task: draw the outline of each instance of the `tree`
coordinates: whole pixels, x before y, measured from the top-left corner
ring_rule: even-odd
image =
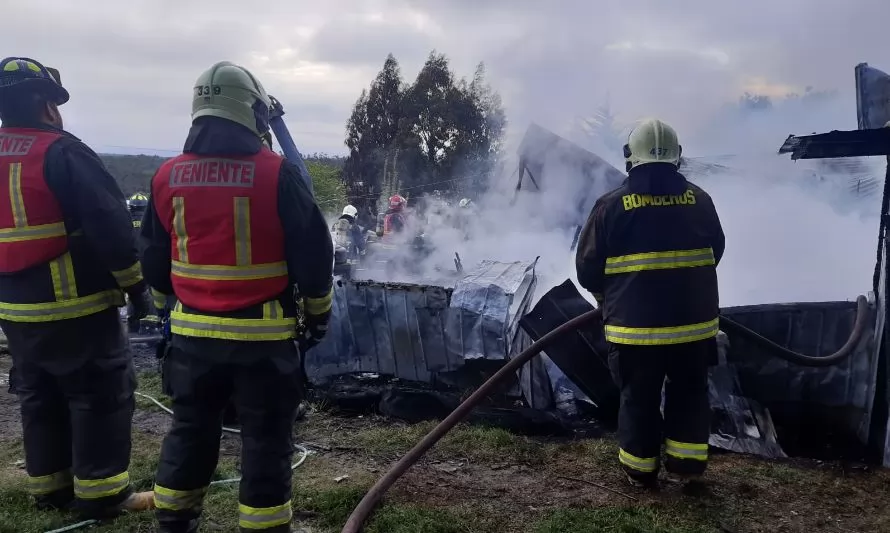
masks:
[[[459,95],[446,57],[433,51],[421,69],[414,83],[408,91],[405,98],[403,131],[405,135],[405,140],[423,156],[423,168],[418,169],[421,175],[416,177],[420,183],[436,181],[439,176],[439,167],[456,148],[454,141],[457,134],[455,108]]]
[[[584,134],[592,139],[596,145],[597,143],[611,153],[621,153],[627,134],[626,128],[621,127],[617,122],[616,118],[611,109],[610,103],[607,100],[604,104],[598,107],[593,116],[581,119],[580,128]],[[594,151],[601,147],[597,145]]]
[[[100,154],[100,157],[127,197],[137,192],[151,192],[151,180],[157,170],[168,159],[160,156],[136,155]],[[313,154],[304,159],[313,181],[316,200],[323,211],[330,214],[342,208],[346,204],[346,199],[341,181],[342,158],[318,154]]]
[[[389,54],[384,64],[383,68],[372,83],[366,104],[367,128],[375,146],[385,147],[390,145],[398,134],[402,93],[402,82],[399,64],[392,54]]]
[[[471,83],[464,80],[456,83],[446,56],[433,50],[404,99],[403,114],[402,145],[410,151],[403,159],[407,165],[412,165],[411,172],[415,186],[422,192],[437,190],[478,193],[486,188],[488,179],[500,149],[506,118],[499,95],[485,82],[485,64],[479,63]]]
[[[480,192],[484,190],[500,151],[506,120],[500,97],[485,81],[485,66],[480,62],[471,81],[464,80],[456,81],[445,55],[432,51],[411,86],[404,86],[397,60],[390,54],[368,90],[357,100],[347,126],[346,144],[350,150],[343,173],[350,199],[362,210],[358,203],[384,199],[391,194],[410,190],[412,195],[439,190],[456,194],[460,192]]]
[[[402,84],[400,68],[395,58],[389,54],[382,69],[370,86],[370,90],[364,90],[354,106],[352,114],[347,124],[347,133],[346,144],[351,153],[345,163],[343,177],[350,200],[363,214],[368,211],[376,212],[375,198],[383,192],[386,182],[391,179],[392,174],[387,164],[390,150],[398,134],[402,95]]]
[[[337,214],[347,202],[347,198],[345,193],[345,189],[341,180],[341,170],[333,166],[313,161],[307,161],[306,165],[312,179],[315,198],[320,208],[327,214]]]

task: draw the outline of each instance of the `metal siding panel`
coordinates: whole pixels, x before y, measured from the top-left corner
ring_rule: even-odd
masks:
[[[399,376],[398,363],[393,350],[390,322],[387,311],[385,288],[379,285],[366,285],[365,290],[365,298],[368,308],[368,316],[373,332],[374,345],[376,350],[378,372],[389,375]]]
[[[407,308],[407,296],[410,289],[398,289],[384,288],[384,298],[389,327],[391,344],[397,368],[397,377],[412,381],[418,381],[417,364],[410,333],[409,315]]]
[[[344,294],[346,299],[349,319],[355,340],[354,356],[358,359],[358,367],[361,371],[370,372],[379,372],[377,348],[371,316],[366,297],[367,287],[346,282]]]
[[[445,344],[444,325],[444,319],[448,304],[448,299],[445,290],[437,287],[427,287],[422,293],[424,306],[416,306],[414,313],[418,324],[418,332],[428,371],[435,373],[457,370],[462,362],[452,363],[449,359]]]

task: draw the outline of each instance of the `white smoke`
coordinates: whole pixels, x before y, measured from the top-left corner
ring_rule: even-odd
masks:
[[[855,101],[837,96],[805,100],[779,100],[768,110],[741,112],[734,102],[695,121],[702,125],[695,131],[679,131],[685,155],[694,158],[731,154],[720,171],[697,175],[692,164],[686,176],[712,195],[726,234],[726,253],[718,269],[722,306],[801,301],[850,300],[871,290],[877,240],[880,188],[865,197],[850,190],[853,176],[826,172],[818,161],[791,162],[789,155],[777,155],[777,150],[789,133],[803,134],[855,128]],[[434,249],[424,261],[417,261],[406,246],[399,250],[387,273],[368,273],[379,280],[445,284],[454,277],[454,253],[458,253],[466,270],[485,258],[501,261],[532,261],[539,258],[536,269],[539,279],[536,298],[567,278],[574,279],[574,253],[570,251],[573,234],[567,218],[583,223],[588,213],[572,214],[574,203],[603,184],[589,181],[568,163],[550,160],[543,176],[535,176],[543,190],[539,191],[526,179],[521,192],[516,194],[516,161],[509,161],[487,195],[475,200],[475,213],[465,233],[440,222],[426,227],[425,240]],[[622,163],[621,153],[602,152],[609,143],[577,137],[578,129],[555,133],[569,135],[584,148],[598,147],[600,156],[617,166]],[[869,158],[865,163],[868,176],[883,181],[883,158]],[[514,153],[526,124],[510,131],[508,155]],[[394,262],[411,268],[393,268]]]

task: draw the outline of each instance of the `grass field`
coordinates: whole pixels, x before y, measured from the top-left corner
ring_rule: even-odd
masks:
[[[689,497],[676,487],[653,494],[628,489],[615,465],[616,447],[611,439],[549,441],[516,436],[500,429],[459,426],[396,485],[368,526],[367,533],[455,533],[486,532],[576,533],[821,532],[890,532],[890,473],[861,466],[797,461],[777,463],[723,453],[714,457],[704,493]],[[433,424],[407,425],[375,417],[339,417],[314,408],[296,428],[297,440],[312,451],[304,464],[294,472],[295,523],[314,533],[337,532],[366,489],[429,429]],[[16,404],[8,396],[0,402],[0,422],[6,420],[0,439],[0,533],[40,533],[74,523],[72,516],[34,511],[24,490],[23,454],[19,433],[13,430]],[[169,417],[152,404],[140,398],[135,418],[131,477],[137,489],[151,489],[161,440],[169,426]],[[237,531],[237,484],[214,486],[208,494],[202,531]],[[156,530],[150,512],[122,517],[115,522],[83,530],[95,532],[151,532]],[[226,435],[221,445],[221,460],[216,479],[238,476],[238,435]],[[140,375],[140,391],[160,397],[156,375]]]

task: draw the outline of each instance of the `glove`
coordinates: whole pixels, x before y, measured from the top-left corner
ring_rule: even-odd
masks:
[[[139,323],[141,319],[146,317],[150,313],[153,306],[153,302],[148,290],[143,287],[143,289],[134,291],[128,294],[132,308],[132,312],[128,314],[127,321],[131,327]]]
[[[307,313],[305,316],[305,323],[306,327],[302,334],[298,340],[302,349],[307,351],[321,342],[327,333],[328,323],[330,316],[330,311],[319,315],[312,315]]]

